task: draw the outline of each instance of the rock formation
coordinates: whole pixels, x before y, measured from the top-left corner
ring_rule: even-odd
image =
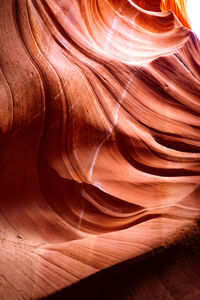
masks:
[[[0,152],[0,239],[1,299],[37,299],[51,294],[99,271],[122,262],[139,257],[159,247],[164,247],[177,239],[195,223],[200,214],[200,80],[200,41],[190,29],[185,7],[185,1],[132,0],[1,0],[0,21]]]

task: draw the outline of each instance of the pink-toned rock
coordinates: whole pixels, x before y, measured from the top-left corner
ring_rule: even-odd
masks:
[[[105,268],[146,253],[171,242],[181,235],[182,228],[189,228],[200,216],[199,190],[200,174],[200,42],[194,33],[182,25],[183,17],[180,10],[177,16],[171,11],[160,12],[160,1],[75,0],[71,1],[40,0],[1,1],[0,20],[0,93],[1,97],[0,104],[0,200],[0,268],[1,272],[0,299],[36,299],[53,293]],[[163,1],[162,9],[169,8]]]

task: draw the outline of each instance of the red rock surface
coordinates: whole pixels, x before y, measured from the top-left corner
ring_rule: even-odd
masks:
[[[0,177],[0,233],[1,299],[37,299],[51,294],[99,271],[121,262],[138,257],[155,249],[174,242],[181,234],[183,228],[189,228],[200,216],[199,190],[200,168],[200,42],[194,33],[182,25],[189,26],[184,5],[177,8],[177,1],[161,1],[71,0],[60,1],[50,0],[1,1],[0,20],[0,74],[1,78],[0,127],[1,170]]]

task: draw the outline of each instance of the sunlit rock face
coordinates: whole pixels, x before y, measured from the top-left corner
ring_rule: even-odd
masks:
[[[14,1],[1,1],[0,20],[0,74],[1,78],[0,123],[1,165],[0,196],[1,236],[0,259],[2,282],[0,289],[1,299],[37,299],[51,294],[99,271],[121,262],[138,257],[164,245],[172,243],[180,236],[183,229],[188,228],[199,218],[200,210],[200,172],[200,82],[200,42],[190,28],[184,5],[178,5],[178,1],[161,1],[71,0],[27,0]]]
[[[188,6],[191,6],[191,2],[194,0],[161,0],[160,3],[160,7],[163,11],[168,10],[172,10],[174,13],[178,18],[182,25],[187,26],[185,27],[191,28],[190,21],[188,15]]]

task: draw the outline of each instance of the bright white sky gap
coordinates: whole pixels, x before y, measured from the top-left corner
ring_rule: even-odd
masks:
[[[187,0],[187,8],[188,14],[191,24],[192,29],[198,37],[200,40],[200,0]]]

